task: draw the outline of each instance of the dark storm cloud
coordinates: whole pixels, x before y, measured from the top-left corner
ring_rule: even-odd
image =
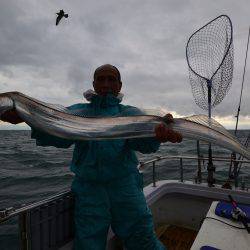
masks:
[[[48,26],[47,20],[36,19],[34,20],[27,18],[24,10],[21,4],[19,5],[17,4],[21,2],[15,2],[11,1],[7,3],[2,1],[0,5],[1,5],[1,11],[0,20],[1,24],[0,29],[0,48],[1,46],[0,55],[0,65],[4,66],[11,65],[22,65],[31,64],[33,65],[39,63],[39,58],[42,58],[42,54],[44,51],[43,42],[44,38],[44,34]]]
[[[43,1],[25,0],[15,1],[0,1],[0,81],[1,91],[17,90],[46,101],[67,105],[77,102],[83,101],[82,92],[92,87],[92,75],[96,67],[107,62],[116,65],[121,71],[125,96],[124,101],[129,104],[148,108],[161,107],[181,115],[207,112],[198,108],[194,102],[188,76],[188,69],[185,56],[185,47],[189,36],[196,30],[220,14],[227,14],[231,17],[234,27],[235,66],[233,84],[228,94],[221,104],[213,110],[213,115],[226,116],[234,114],[238,104],[241,84],[249,19],[249,10],[250,4],[248,0],[234,1],[223,0],[219,1],[179,0],[172,1],[162,0],[151,1],[147,0],[136,1],[132,0],[122,1],[113,0],[103,1],[91,0],[79,1],[47,0]],[[250,116],[250,86],[250,74],[247,69],[241,112],[245,117]],[[56,12],[61,8],[69,13],[69,19],[63,19],[59,25],[55,26]]]

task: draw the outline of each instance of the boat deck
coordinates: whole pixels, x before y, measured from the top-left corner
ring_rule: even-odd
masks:
[[[157,236],[162,243],[166,246],[168,250],[189,250],[191,247],[196,237],[198,232],[195,231],[187,228],[171,225],[162,225],[156,229],[156,232]]]

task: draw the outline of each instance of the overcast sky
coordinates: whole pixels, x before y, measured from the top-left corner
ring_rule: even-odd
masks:
[[[185,46],[190,35],[196,30],[221,14],[227,14],[232,20],[234,32],[234,74],[232,86],[226,98],[212,111],[212,115],[227,128],[234,128],[236,111],[238,106],[250,17],[249,14],[250,0],[125,0],[107,0],[103,1],[93,0],[36,0],[0,0],[0,92],[19,91],[46,102],[59,103],[65,106],[84,101],[82,92],[92,87],[92,78],[95,68],[105,63],[114,64],[119,68],[122,76],[123,86],[122,91],[125,95],[123,103],[145,108],[163,108],[171,112],[176,116],[183,116],[204,113],[194,102],[189,81],[187,64],[185,54]],[[245,78],[245,85],[241,109],[240,128],[250,128],[250,62],[248,62]],[[62,19],[59,25],[55,26],[56,14],[61,8],[70,15],[68,19]],[[6,123],[0,123],[0,129],[13,128],[29,128],[25,125],[11,126]]]

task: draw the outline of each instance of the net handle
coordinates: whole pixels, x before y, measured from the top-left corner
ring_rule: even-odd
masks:
[[[224,14],[217,17],[206,24],[196,31],[189,37],[186,47],[186,57],[188,65],[188,66],[194,74],[203,79],[207,81],[212,81],[212,80],[214,76],[220,68],[224,61],[226,56],[227,56],[229,50],[232,43],[233,35],[233,31],[231,19],[226,15],[225,16]],[[225,54],[222,61],[219,66],[215,72],[212,76],[211,79],[208,79],[195,72],[192,68],[189,62],[188,56],[187,53],[187,49],[190,41],[193,36],[202,29],[207,26],[214,21],[222,17],[226,17],[229,21],[231,29],[231,36],[229,45]]]

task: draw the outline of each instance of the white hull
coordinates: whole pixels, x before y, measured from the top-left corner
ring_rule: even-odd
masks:
[[[238,203],[242,203],[250,205],[250,193],[245,191],[223,189],[219,187],[208,187],[207,184],[194,184],[190,181],[182,182],[184,183],[174,180],[164,180],[156,182],[156,188],[151,184],[144,188],[144,193],[153,215],[155,227],[165,224],[179,226],[199,231],[202,221],[206,216],[213,201],[228,201],[228,195],[231,194]],[[250,238],[246,230],[241,230],[238,232],[233,229],[233,235],[240,237],[238,233],[246,240],[237,243],[237,248],[231,248],[233,238],[228,237],[227,241],[223,241],[224,247],[219,249],[250,250]],[[108,238],[108,243],[107,250],[115,250],[114,234],[111,231]],[[197,246],[201,246],[204,242],[197,243],[196,239],[196,245],[191,248],[194,250],[199,249]],[[213,234],[217,235],[214,230],[217,230],[215,226],[209,228]],[[207,238],[209,240],[209,230],[206,228]],[[227,226],[222,224],[221,227],[227,230]],[[71,248],[62,248],[65,250]],[[199,239],[200,232],[197,237]],[[245,248],[247,244],[249,248]],[[214,222],[210,225],[215,225]],[[219,231],[221,235],[221,230]]]

